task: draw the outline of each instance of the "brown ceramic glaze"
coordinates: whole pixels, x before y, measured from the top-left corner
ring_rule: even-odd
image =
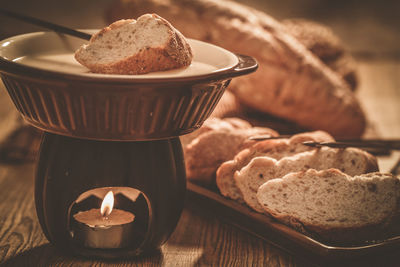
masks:
[[[60,36],[54,33],[32,33],[8,39],[0,43],[0,71],[1,77],[15,105],[27,122],[38,128],[50,132],[73,137],[102,140],[147,140],[167,138],[188,133],[200,127],[216,106],[231,78],[253,72],[258,66],[253,58],[234,54],[215,46],[194,40],[190,41],[194,48],[195,61],[197,56],[200,63],[206,63],[209,59],[214,68],[213,70],[199,72],[199,74],[187,73],[179,74],[166,72],[147,75],[105,75],[89,73],[82,67],[69,62],[70,70],[55,64],[54,71],[45,59],[41,61],[46,68],[24,64],[22,60],[26,54],[36,57],[54,53],[71,53],[84,41],[71,37]]]

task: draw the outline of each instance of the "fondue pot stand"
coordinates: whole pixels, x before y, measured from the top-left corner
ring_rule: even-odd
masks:
[[[0,42],[0,74],[9,94],[17,109],[28,123],[44,131],[35,180],[35,203],[40,224],[48,240],[58,247],[81,255],[105,258],[117,258],[134,256],[159,248],[168,238],[176,226],[183,207],[186,185],[184,158],[179,136],[193,131],[200,127],[212,112],[232,78],[255,71],[258,65],[253,58],[235,54],[214,45],[189,39],[194,52],[194,62],[208,67],[193,73],[178,70],[142,75],[110,75],[90,73],[73,60],[73,52],[82,44],[82,40],[49,32],[39,32],[12,37]]]

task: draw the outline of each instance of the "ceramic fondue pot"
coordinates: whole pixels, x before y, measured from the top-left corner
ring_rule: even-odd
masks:
[[[38,218],[46,237],[59,248],[69,250],[81,255],[114,258],[134,256],[160,247],[168,238],[176,226],[183,207],[186,184],[185,167],[181,145],[178,136],[189,133],[199,128],[212,112],[232,78],[255,71],[258,65],[252,57],[234,54],[222,48],[204,42],[188,39],[195,55],[192,64],[186,68],[140,75],[111,75],[91,73],[73,59],[74,51],[82,44],[83,40],[50,32],[37,32],[13,37],[0,42],[0,75],[15,106],[27,122],[45,132],[41,148],[36,175],[35,198]],[[112,191],[115,197],[114,208],[129,216],[129,222],[125,223],[121,218],[115,218],[117,212],[105,215],[96,211],[103,205],[107,191]],[[98,216],[100,221],[89,216],[83,222],[79,213]]]

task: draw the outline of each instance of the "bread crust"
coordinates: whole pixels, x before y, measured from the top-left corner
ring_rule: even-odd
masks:
[[[303,233],[314,237],[319,240],[332,245],[353,245],[362,243],[366,241],[370,241],[382,239],[399,232],[398,221],[399,223],[400,199],[400,179],[390,174],[374,173],[365,174],[354,177],[347,175],[336,169],[330,169],[321,171],[309,170],[289,174],[280,179],[269,182],[260,187],[257,196],[261,204],[268,204],[263,206],[266,212],[278,220],[290,226]],[[358,179],[365,187],[365,191],[359,194],[367,194],[363,197],[370,199],[366,196],[369,194],[371,199],[375,199],[378,192],[370,189],[378,188],[380,183],[385,179],[392,186],[386,186],[387,192],[379,192],[387,203],[377,203],[376,206],[390,204],[384,208],[388,211],[379,213],[379,216],[373,216],[368,220],[349,223],[348,224],[345,217],[332,218],[332,221],[336,219],[335,223],[327,223],[321,220],[314,219],[312,223],[303,219],[295,214],[289,214],[285,211],[279,210],[273,205],[266,203],[267,199],[263,197],[264,192],[269,192],[274,193],[276,188],[275,185],[292,184],[297,180],[298,188],[297,192],[303,192],[304,188],[302,188],[300,183],[304,177],[318,181],[322,181],[326,179],[333,182],[337,180],[332,178],[339,177],[347,180],[347,187],[351,187],[352,183]],[[340,195],[344,192],[337,192],[331,191],[317,197],[327,198],[329,194],[337,194],[335,198],[354,212],[353,214],[360,214],[367,213],[365,205],[361,203],[353,205],[349,199],[342,199]],[[301,206],[307,207],[312,205],[308,197],[305,197],[304,202],[300,202]],[[279,188],[281,194],[288,194],[285,189],[287,186]],[[328,211],[330,207],[325,207],[324,210]],[[299,212],[303,212],[298,207]],[[374,177],[378,179],[373,180]]]
[[[309,132],[297,134],[288,139],[286,138],[274,140],[266,140],[253,144],[252,146],[241,151],[231,160],[224,162],[218,169],[216,173],[216,183],[222,195],[242,203],[244,202],[242,194],[236,185],[234,178],[235,172],[240,170],[251,161],[252,158],[260,156],[267,156],[278,160],[283,157],[306,151],[313,150],[314,148],[302,145],[302,142],[309,141],[320,142],[324,142],[334,141],[333,137],[327,133],[322,131],[316,131],[314,132]]]
[[[252,127],[254,128],[236,129],[219,129],[207,131],[201,134],[188,144],[184,150],[186,164],[186,172],[188,180],[192,181],[196,183],[208,186],[215,184],[215,173],[218,167],[224,162],[231,159],[241,150],[257,142],[248,139],[250,136],[264,134],[275,136],[279,135],[274,130],[267,128]]]
[[[101,63],[94,60],[88,60],[87,50],[89,46],[95,42],[101,42],[102,37],[109,32],[117,29],[127,24],[137,22],[133,19],[123,20],[119,20],[104,28],[97,33],[93,35],[88,45],[84,45],[77,50],[75,54],[75,59],[95,73],[114,74],[126,74],[133,75],[178,68],[189,66],[191,63],[193,56],[192,50],[182,34],[178,31],[167,21],[156,14],[152,14],[151,16],[159,20],[163,25],[168,27],[168,33],[169,37],[162,47],[158,47],[146,46],[137,53],[119,60],[108,63]]]
[[[183,149],[186,149],[187,145],[188,145],[196,138],[202,134],[206,132],[214,130],[231,131],[243,129],[248,129],[252,127],[250,123],[244,120],[234,117],[228,117],[223,119],[212,117],[205,121],[203,125],[197,130],[189,134],[184,135],[180,137]]]
[[[352,56],[344,46],[338,36],[336,36],[330,28],[322,24],[312,21],[304,19],[289,19],[281,21],[287,31],[292,35],[309,50],[321,60],[325,64],[330,68],[341,76],[347,83],[353,91],[357,88],[358,82],[356,71],[356,64]]]
[[[274,179],[280,178],[289,173],[301,171],[309,169],[323,170],[331,168],[336,168],[343,172],[352,176],[375,171],[379,171],[376,159],[374,156],[362,150],[356,148],[336,149],[325,147],[314,150],[307,151],[290,156],[284,157],[277,161],[276,160],[266,156],[255,157],[244,167],[239,171],[235,171],[234,178],[236,184],[243,196],[243,198],[247,205],[259,212],[264,212],[264,210],[258,201],[256,195],[259,187],[263,184]]]
[[[199,0],[171,0],[167,2],[152,0],[131,0],[129,1],[117,1],[109,13],[109,17],[115,18],[129,14],[137,14],[149,10],[154,10],[173,22],[186,36],[214,43],[235,52],[246,54],[255,57],[259,63],[259,68],[256,73],[235,79],[231,84],[230,88],[242,103],[255,109],[281,117],[297,123],[305,128],[324,130],[337,137],[360,137],[364,131],[366,126],[365,117],[360,105],[348,86],[342,78],[323,63],[294,37],[290,35],[280,23],[264,13],[231,1]]]

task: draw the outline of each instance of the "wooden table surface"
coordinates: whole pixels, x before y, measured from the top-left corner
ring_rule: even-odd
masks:
[[[184,210],[178,225],[168,242],[156,253],[134,259],[115,262],[86,259],[73,256],[57,250],[49,243],[41,231],[35,211],[33,192],[35,165],[31,163],[9,164],[0,162],[0,266],[143,266],[212,266],[309,266],[315,263],[310,259],[304,259],[291,255],[261,239],[225,223],[212,213],[187,206]],[[279,1],[270,1],[268,6],[264,6],[261,1],[249,1],[279,18],[294,16],[310,17],[324,22],[332,26],[354,51],[369,51],[373,57],[358,57],[360,85],[357,93],[366,111],[368,117],[375,127],[380,136],[390,138],[400,138],[400,51],[398,30],[392,24],[399,21],[391,17],[385,18],[372,16],[366,11],[350,18],[346,17],[345,22],[354,21],[346,28],[344,22],[324,13],[312,12],[295,1],[283,1],[286,5],[279,5]],[[365,260],[361,259],[337,263],[341,266],[400,266],[400,256],[395,252],[388,252]],[[0,87],[0,139],[7,134],[15,120],[14,108],[10,103],[4,89]],[[388,172],[400,156],[398,152],[390,156],[378,158],[381,170]],[[320,8],[323,1],[309,0],[303,2],[314,8],[318,2]],[[369,38],[375,31],[380,39]],[[359,30],[355,29],[365,20],[364,27]],[[10,34],[8,28],[3,34]],[[390,8],[386,7],[385,12],[390,12]],[[350,1],[355,11],[354,1]],[[20,5],[23,1],[14,1]],[[372,5],[368,10],[373,11]],[[40,15],[44,11],[37,11]],[[386,28],[386,24],[392,25]]]

